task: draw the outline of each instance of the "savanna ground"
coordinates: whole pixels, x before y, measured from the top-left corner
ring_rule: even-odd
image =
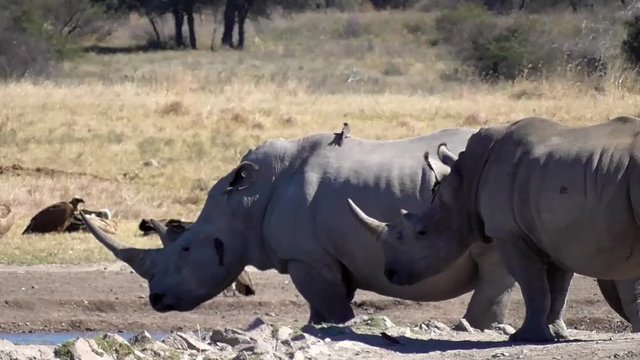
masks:
[[[596,80],[568,76],[493,84],[451,81],[449,74],[459,65],[444,48],[429,45],[434,24],[431,14],[386,13],[332,14],[329,22],[323,14],[305,14],[254,23],[250,25],[246,51],[169,51],[142,53],[91,54],[65,62],[56,78],[41,82],[22,81],[0,85],[0,201],[11,205],[17,219],[13,228],[0,242],[0,308],[0,330],[10,332],[88,330],[172,330],[245,325],[258,315],[274,323],[299,326],[307,319],[306,305],[285,277],[269,272],[251,272],[258,294],[250,298],[216,298],[190,313],[157,314],[146,304],[147,285],[120,264],[87,234],[20,237],[30,217],[43,206],[78,195],[85,199],[87,209],[111,208],[120,225],[119,238],[132,246],[159,247],[158,238],[137,236],[137,224],[142,217],[176,217],[190,220],[196,217],[213,182],[232,168],[247,150],[270,138],[299,138],[311,133],[338,131],[345,120],[351,124],[353,136],[374,139],[394,139],[420,135],[444,128],[461,126],[474,127],[508,122],[527,116],[545,116],[574,125],[594,124],[621,115],[640,115],[640,96],[628,74],[616,71]],[[463,314],[469,295],[441,303],[413,303],[362,292],[354,301],[358,312],[387,315],[397,324],[416,324],[428,318],[452,324]],[[606,306],[593,280],[577,277],[572,287],[566,316],[570,328],[608,332],[625,332],[630,329]],[[146,37],[144,22],[134,19],[110,38],[106,46],[125,47]],[[523,307],[518,292],[510,311],[509,322],[516,327],[522,319]],[[208,19],[200,19],[200,40],[208,46]],[[572,356],[570,350],[557,356]],[[159,166],[147,166],[153,159]]]

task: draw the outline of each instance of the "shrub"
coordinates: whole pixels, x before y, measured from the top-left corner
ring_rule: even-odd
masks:
[[[640,15],[636,15],[631,19],[625,22],[626,36],[622,42],[622,50],[626,58],[629,62],[635,66],[640,65]]]
[[[441,13],[436,19],[435,26],[438,33],[445,42],[452,42],[467,41],[472,34],[478,35],[491,28],[488,27],[491,19],[491,15],[484,6],[469,3],[465,3],[452,10],[448,10]]]
[[[49,75],[55,67],[56,59],[56,55],[52,46],[43,40],[29,36],[23,33],[5,30],[0,30],[0,79],[4,80],[11,79],[18,79],[26,77],[34,78]]]

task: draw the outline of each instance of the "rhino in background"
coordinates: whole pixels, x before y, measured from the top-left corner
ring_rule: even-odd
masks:
[[[640,118],[620,117],[605,123],[582,127],[570,127],[542,118],[526,118],[510,125],[484,128],[470,138],[467,146],[458,159],[444,145],[438,147],[439,160],[451,167],[451,173],[442,181],[430,206],[420,214],[405,213],[402,219],[392,223],[383,223],[367,215],[350,201],[352,211],[364,226],[381,240],[385,256],[385,272],[389,280],[397,284],[410,285],[446,270],[477,243],[489,242],[497,244],[511,273],[520,285],[526,308],[526,315],[521,328],[509,337],[513,341],[546,341],[569,338],[563,317],[568,288],[574,272],[605,280],[599,283],[607,300],[618,313],[627,312],[637,330],[640,265],[640,172]],[[618,297],[609,297],[611,281],[617,281]]]
[[[392,141],[372,141],[350,138],[339,147],[329,145],[333,140],[334,134],[318,134],[300,139],[269,141],[247,153],[236,168],[218,181],[209,192],[205,205],[195,223],[174,242],[161,249],[139,249],[127,247],[87,222],[93,235],[118,258],[127,263],[141,276],[149,281],[149,302],[156,311],[188,311],[219,294],[233,282],[248,264],[262,270],[273,269],[290,275],[293,283],[310,306],[309,323],[342,323],[355,317],[350,304],[357,289],[369,290],[387,296],[416,301],[438,301],[453,298],[476,289],[464,317],[475,328],[487,328],[493,323],[502,323],[514,281],[508,274],[492,245],[478,244],[472,247],[443,273],[410,286],[397,286],[388,281],[383,273],[384,263],[382,248],[372,243],[369,234],[350,214],[344,200],[351,197],[374,216],[390,221],[399,217],[398,208],[419,212],[430,200],[434,183],[448,174],[449,168],[436,161],[429,168],[421,155],[426,151],[435,152],[438,144],[446,141],[454,151],[461,151],[474,131],[469,129],[453,129],[411,139]]]

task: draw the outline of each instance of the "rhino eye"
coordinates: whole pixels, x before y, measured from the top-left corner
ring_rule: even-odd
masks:
[[[418,232],[417,230],[417,234],[420,236],[425,236],[427,232],[424,230],[419,230]]]
[[[181,249],[183,252],[188,252],[190,249],[190,247],[188,246],[182,246]]]

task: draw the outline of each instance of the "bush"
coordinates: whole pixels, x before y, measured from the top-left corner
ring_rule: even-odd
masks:
[[[474,52],[472,60],[478,72],[483,78],[494,79],[501,78],[513,80],[523,75],[528,72],[539,73],[543,64],[542,59],[538,58],[538,49],[533,45],[528,32],[514,25],[512,25],[492,36],[484,41],[479,41],[474,44]]]
[[[631,19],[625,22],[626,36],[622,42],[622,50],[626,58],[629,62],[635,66],[640,65],[640,15],[636,15]]]
[[[50,74],[54,68],[56,61],[56,55],[52,46],[44,41],[24,34],[5,30],[0,31],[0,79],[4,80],[11,79],[17,79],[27,77],[42,77]]]

